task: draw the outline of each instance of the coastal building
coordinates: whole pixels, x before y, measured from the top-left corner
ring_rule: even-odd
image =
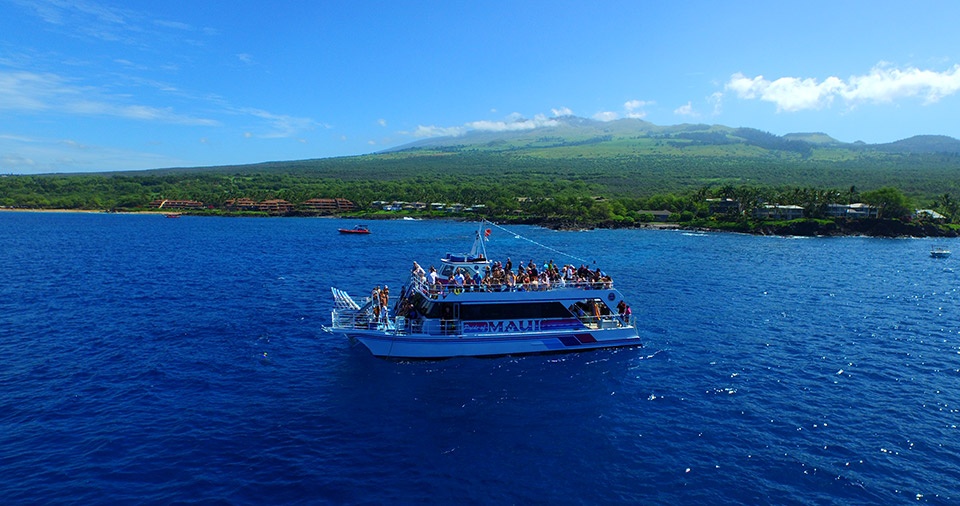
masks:
[[[825,215],[829,217],[846,217],[849,207],[845,204],[827,204],[825,208]]]
[[[237,198],[235,199],[229,199],[225,201],[224,206],[227,210],[257,210],[258,203],[253,200],[248,198]]]
[[[705,200],[708,203],[710,214],[736,214],[740,212],[740,203],[736,200],[728,198],[720,199],[722,198],[710,198]]]
[[[853,204],[829,204],[826,206],[825,213],[827,217],[853,218],[864,218],[877,217],[878,209],[863,203],[857,203]]]
[[[352,201],[341,198],[312,198],[301,203],[300,208],[305,210],[323,213],[330,213],[352,211],[356,209],[356,205]]]
[[[924,220],[942,222],[946,220],[946,216],[945,216],[938,212],[930,209],[920,209],[915,211],[914,215],[915,219]]]
[[[803,207],[794,205],[764,205],[754,210],[754,216],[758,218],[767,219],[772,219],[789,220],[798,219],[803,217]]]
[[[295,208],[292,204],[285,200],[279,199],[268,199],[257,204],[257,210],[273,214],[283,214],[291,211]]]

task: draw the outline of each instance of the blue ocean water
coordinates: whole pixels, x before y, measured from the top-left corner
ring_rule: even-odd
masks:
[[[960,295],[959,258],[931,259],[929,240],[758,237],[732,234],[641,230],[559,232],[523,226],[494,230],[487,251],[496,259],[595,263],[611,274],[642,322],[644,347],[570,354],[432,361],[387,361],[322,330],[331,310],[330,285],[364,296],[374,284],[402,284],[413,260],[428,266],[444,253],[468,249],[475,225],[442,221],[373,221],[371,236],[339,236],[335,229],[357,223],[331,219],[227,219],[146,215],[6,213],[0,213],[0,493],[5,504],[221,503],[226,504],[530,504],[823,504],[960,503]]]

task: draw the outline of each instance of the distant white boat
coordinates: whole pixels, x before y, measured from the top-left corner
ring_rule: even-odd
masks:
[[[936,258],[945,258],[951,256],[951,251],[944,247],[940,246],[936,246],[931,249],[930,253],[931,257]]]

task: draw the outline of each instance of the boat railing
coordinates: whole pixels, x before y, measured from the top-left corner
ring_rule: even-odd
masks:
[[[416,291],[425,297],[435,299],[449,293],[459,294],[464,293],[479,293],[528,292],[539,292],[566,289],[585,289],[590,290],[613,289],[614,285],[612,281],[598,282],[567,282],[547,284],[529,283],[516,285],[500,284],[495,285],[481,284],[468,284],[460,285],[452,283],[438,283],[432,284],[423,280],[412,279],[410,285],[412,290]]]
[[[440,335],[463,335],[463,321],[456,319],[440,319]]]
[[[342,309],[352,309],[357,310],[361,307],[344,291],[331,286],[331,289],[334,299],[336,307]]]
[[[332,328],[342,330],[346,329],[361,330],[381,330],[399,335],[427,333],[437,335],[464,335],[464,321],[459,319],[424,320],[420,318],[410,319],[404,316],[398,316],[386,319],[374,318],[371,314],[349,310],[334,309],[332,313]],[[598,316],[586,315],[575,318],[546,318],[538,319],[538,324],[548,327],[552,327],[557,323],[565,323],[569,325],[574,322],[578,322],[586,328],[597,329],[606,329],[631,326],[635,327],[636,321],[634,316],[611,314]],[[429,322],[429,326],[425,326],[425,322]]]
[[[594,329],[601,329],[622,327],[631,326],[635,326],[635,321],[633,315],[627,315],[610,314],[597,317],[592,315],[588,316],[581,316],[578,318],[586,327]]]

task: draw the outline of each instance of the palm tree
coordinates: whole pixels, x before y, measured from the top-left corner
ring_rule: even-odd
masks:
[[[934,199],[934,206],[939,212],[947,217],[948,221],[952,222],[957,216],[960,209],[960,202],[959,202],[952,198],[950,194],[944,193]]]
[[[855,186],[851,185],[851,186],[848,193],[848,204],[853,204],[857,198],[858,194],[857,190]]]

